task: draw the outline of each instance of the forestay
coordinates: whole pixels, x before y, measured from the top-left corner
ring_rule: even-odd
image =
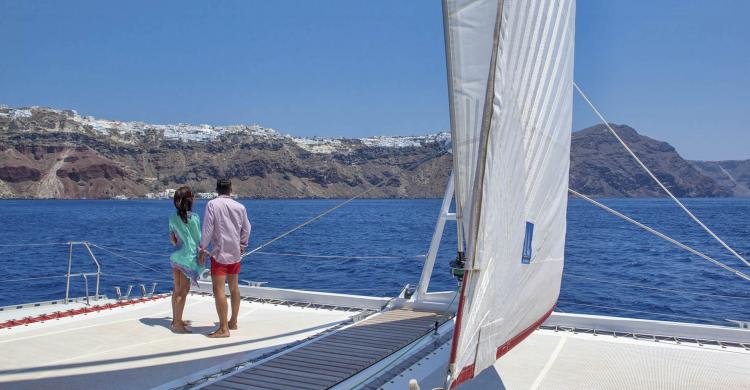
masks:
[[[558,298],[563,265],[572,113],[575,0],[542,0],[530,1],[508,0],[446,0],[444,7],[452,119],[457,201],[463,205],[467,250],[467,268],[454,337],[454,350],[451,357],[452,388],[488,367],[525,337],[550,314]]]

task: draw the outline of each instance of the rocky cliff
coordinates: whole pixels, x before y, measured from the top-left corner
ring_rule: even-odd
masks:
[[[367,194],[372,197],[414,197],[439,196],[444,189],[451,162],[448,134],[417,137],[379,137],[364,139],[310,139],[290,137],[259,126],[233,126],[223,127],[180,125],[150,125],[141,123],[109,121],[79,116],[75,111],[40,108],[14,109],[0,107],[0,196],[38,198],[107,198],[117,196],[137,197],[188,183],[198,191],[212,192],[216,177],[225,176],[233,178],[235,191],[239,196],[271,198],[350,197],[374,185],[384,183]]]
[[[665,196],[656,184],[608,131],[604,125],[598,125],[572,133],[570,187],[582,193],[611,197],[638,197]],[[613,124],[613,128],[618,134],[664,184],[678,197],[723,197],[732,195],[732,191],[701,172],[688,161],[682,158],[672,146],[665,142],[655,140],[639,134],[630,126]]]
[[[245,197],[278,198],[349,197],[375,185],[382,184],[368,193],[367,197],[441,197],[451,167],[450,138],[446,133],[412,137],[376,137],[361,139],[300,138],[282,134],[260,126],[159,125],[105,120],[80,115],[74,111],[33,107],[16,109],[0,106],[0,197],[45,198],[108,198],[116,196],[140,197],[147,193],[188,184],[198,191],[212,191],[216,176],[232,177],[237,195]],[[657,188],[603,127],[597,126],[573,133],[571,161],[571,187],[587,194],[602,196],[662,196]],[[687,162],[668,144],[642,136],[628,126],[617,126],[616,130],[677,195],[690,197],[743,195],[740,191],[719,179],[701,164]]]
[[[713,179],[721,186],[730,190],[733,196],[742,197],[750,197],[750,160],[732,160],[730,161],[691,161],[691,164],[703,174]]]

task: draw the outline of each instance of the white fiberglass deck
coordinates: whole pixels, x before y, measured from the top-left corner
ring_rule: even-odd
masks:
[[[662,337],[652,338],[644,333],[637,336],[619,331],[617,337],[610,333],[565,330],[539,329],[496,362],[494,366],[484,371],[473,380],[459,386],[459,390],[510,389],[576,389],[607,390],[630,389],[705,389],[728,390],[750,389],[750,330],[684,324],[701,332],[732,333],[735,342],[723,345],[708,341],[699,343],[694,339],[679,337],[680,342]],[[442,386],[450,347],[448,342],[412,367],[404,375],[393,378],[381,387],[386,390],[405,389],[410,378],[420,378],[420,386],[424,389]],[[673,324],[646,320],[622,319],[645,330],[667,330]],[[592,316],[578,315],[566,315],[570,317],[579,316],[584,321],[590,321]]]
[[[725,390],[750,388],[750,351],[737,347],[701,346],[691,343],[678,344],[674,342],[618,337],[547,330],[542,329],[537,331],[496,363],[495,368],[505,387],[511,389],[715,389]]]
[[[188,297],[184,318],[192,320],[194,334],[183,335],[172,333],[169,329],[171,318],[171,301],[169,297],[139,304],[0,330],[0,388],[27,389],[105,388],[110,389],[150,388],[168,383],[201,371],[230,366],[321,332],[346,320],[357,312],[351,311],[307,308],[242,301],[238,330],[233,331],[229,339],[209,339],[204,334],[215,328],[216,314],[212,296],[192,294]],[[2,313],[2,316],[29,315],[20,310],[16,313]],[[34,314],[44,308],[31,309]]]

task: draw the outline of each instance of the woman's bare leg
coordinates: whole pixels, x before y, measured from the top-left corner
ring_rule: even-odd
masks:
[[[183,318],[184,308],[186,304],[186,300],[189,293],[190,287],[190,281],[185,275],[181,273],[182,280],[181,285],[180,297],[179,304],[176,308],[177,313],[179,317],[180,322],[183,326],[183,327],[187,325],[186,321]]]
[[[172,268],[173,274],[173,292],[171,298],[171,302],[173,314],[171,325],[173,326],[175,323],[176,306],[175,305],[177,299],[178,291],[180,291],[180,286],[181,282],[180,275],[180,271],[176,270],[177,269]]]
[[[181,333],[186,333],[187,331],[183,322],[182,317],[183,310],[184,310],[186,294],[185,290],[186,284],[189,289],[189,283],[181,271],[173,268],[174,290],[172,295],[173,311],[172,329],[176,332]]]

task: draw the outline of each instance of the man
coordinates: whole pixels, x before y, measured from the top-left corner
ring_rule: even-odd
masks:
[[[237,329],[237,322],[240,303],[240,296],[238,284],[241,256],[248,244],[250,229],[250,225],[245,207],[230,197],[232,190],[231,180],[226,179],[218,179],[216,187],[218,197],[208,202],[205,209],[200,246],[199,263],[204,265],[206,252],[211,256],[211,271],[213,290],[217,312],[219,317],[219,328],[207,336],[213,338],[230,337],[230,330]],[[231,318],[227,320],[228,308],[225,287],[227,280],[229,285],[232,309]],[[210,243],[211,250],[207,251]]]

